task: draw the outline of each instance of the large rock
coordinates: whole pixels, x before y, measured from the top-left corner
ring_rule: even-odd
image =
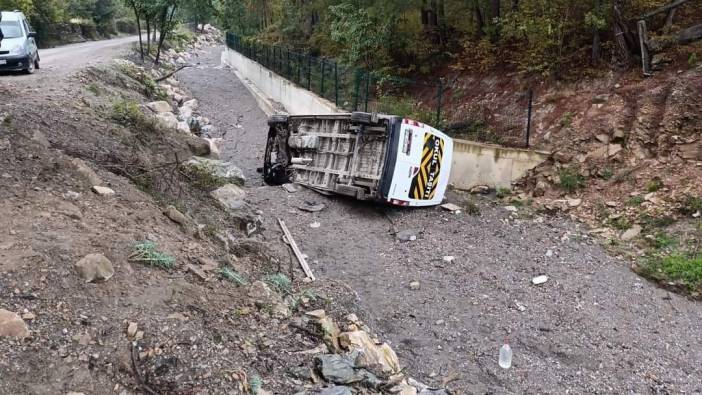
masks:
[[[245,195],[245,190],[237,185],[233,184],[227,184],[212,192],[211,195],[214,198],[220,203],[222,207],[228,210],[238,210],[245,207],[246,203],[243,199]]]
[[[210,142],[198,137],[193,136],[186,141],[192,153],[198,156],[206,156],[211,154],[210,146]]]
[[[23,338],[29,336],[29,331],[23,319],[17,314],[4,309],[0,309],[0,337],[4,337]]]
[[[171,112],[172,112],[172,108],[170,104],[168,102],[164,101],[155,101],[147,104],[146,105],[150,110],[158,114],[162,113]]]
[[[341,347],[351,351],[357,350],[360,352],[356,360],[356,366],[367,368],[387,374],[392,374],[400,372],[400,364],[397,356],[390,346],[384,343],[380,345],[376,345],[367,333],[363,331],[358,330],[343,333],[339,336],[339,340]]]
[[[176,129],[178,125],[178,120],[176,116],[172,113],[170,112],[163,112],[165,113],[160,113],[156,115],[156,117],[159,123],[166,128],[171,129]]]
[[[192,100],[185,101],[179,109],[179,116],[182,121],[188,121],[192,117],[194,112],[198,108],[198,103],[196,99],[190,99]]]
[[[638,224],[631,227],[631,228],[627,230],[621,235],[621,239],[624,241],[628,241],[632,240],[638,236],[642,231],[642,227]]]
[[[316,357],[315,362],[317,370],[325,380],[337,384],[345,384],[362,383],[368,387],[373,388],[379,384],[380,380],[371,373],[363,369],[358,369],[353,360],[349,357],[336,354],[326,354]]]
[[[243,185],[246,180],[242,170],[230,162],[207,158],[199,157],[192,157],[185,165],[196,167],[200,169],[205,169],[210,172],[214,176],[224,180],[227,182]]]
[[[75,264],[76,272],[87,282],[92,282],[98,280],[109,280],[114,274],[114,269],[112,263],[102,254],[89,254],[84,257]]]
[[[291,313],[289,309],[279,294],[273,290],[265,283],[259,280],[254,282],[249,286],[248,295],[253,301],[256,306],[260,308],[270,309],[273,317],[276,318],[281,319],[289,317]]]

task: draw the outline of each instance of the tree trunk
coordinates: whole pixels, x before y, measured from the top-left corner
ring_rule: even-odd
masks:
[[[512,7],[511,5],[512,11],[518,11],[519,7],[519,0],[512,0]]]
[[[599,31],[597,28],[593,28],[593,39],[591,57],[591,64],[594,65],[598,64],[601,58],[601,40]]]
[[[475,31],[477,39],[482,38],[484,34],[484,19],[480,8],[478,0],[474,0],[473,5],[473,11],[476,28]]]
[[[494,26],[493,40],[498,42],[500,35],[499,29],[500,11],[500,0],[491,0],[491,22]]]
[[[171,29],[172,23],[175,13],[177,6],[173,5],[169,16],[167,18],[168,12],[168,7],[165,7],[162,15],[160,33],[155,61],[155,65],[159,63],[161,50],[166,37],[169,33]]]
[[[143,62],[144,59],[143,43],[142,36],[141,25],[140,21],[140,17],[136,3],[133,1],[131,1],[132,8],[133,8],[136,20],[139,39],[140,57]]]
[[[151,24],[150,19],[147,14],[145,21],[146,28],[147,44],[147,54],[151,55]]]
[[[673,24],[673,20],[676,12],[676,8],[670,9],[667,15],[663,30],[664,34],[669,34]]]

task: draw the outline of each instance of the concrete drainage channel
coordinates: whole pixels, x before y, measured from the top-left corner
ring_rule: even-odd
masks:
[[[487,186],[493,188],[510,187],[512,183],[525,175],[527,171],[534,168],[547,159],[550,153],[543,151],[504,147],[465,140],[455,139],[454,144],[455,149],[449,183],[455,188],[465,190],[478,186]],[[293,115],[329,114],[346,112],[337,108],[335,104],[299,86],[252,60],[233,50],[226,48],[221,55],[222,63],[232,68],[235,74],[253,95],[261,108],[267,115],[286,113]]]

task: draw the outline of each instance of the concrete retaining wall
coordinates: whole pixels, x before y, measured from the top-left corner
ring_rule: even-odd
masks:
[[[469,189],[475,186],[484,185],[495,188],[500,187],[510,187],[511,183],[525,175],[528,170],[536,166],[548,157],[548,153],[530,150],[508,148],[462,140],[454,140],[454,154],[450,179],[450,183],[457,189]],[[268,115],[281,112],[277,103],[285,107],[288,113],[296,115],[315,114],[326,114],[342,112],[331,102],[318,96],[314,93],[302,88],[233,50],[226,48],[221,55],[222,62],[232,67],[236,75],[247,87],[258,101],[260,106]]]
[[[449,182],[457,189],[469,189],[475,186],[482,185],[493,187],[510,187],[512,182],[524,176],[526,172],[541,163],[549,156],[549,152],[521,149],[509,148],[463,140],[454,140],[454,153],[451,174]]]
[[[297,115],[316,114],[326,114],[342,112],[337,109],[334,103],[322,98],[311,92],[298,86],[281,76],[269,70],[263,66],[228,48],[223,51],[221,58],[222,62],[232,67],[237,75],[247,86],[256,97],[265,113],[269,114],[282,112],[275,103],[280,103],[289,114]]]

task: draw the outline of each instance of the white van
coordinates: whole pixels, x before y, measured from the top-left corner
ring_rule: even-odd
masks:
[[[450,137],[428,125],[399,116],[355,112],[346,114],[295,116],[274,115],[269,120],[269,132],[263,168],[265,182],[272,185],[294,182],[326,194],[332,193],[350,196],[360,200],[375,200],[401,206],[433,206],[441,203],[448,184],[453,154],[453,142]]]
[[[0,43],[0,70],[9,70],[24,71],[30,74],[39,68],[40,59],[35,39],[36,34],[31,28],[24,14],[18,11],[7,12],[3,10],[0,14],[0,29],[2,32],[2,40]]]

